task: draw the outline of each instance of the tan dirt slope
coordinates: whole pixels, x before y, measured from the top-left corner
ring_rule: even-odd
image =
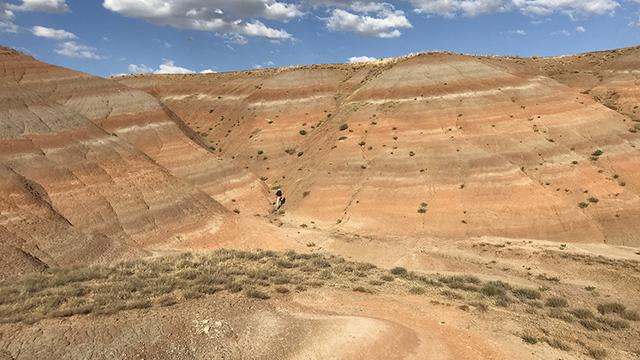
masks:
[[[118,78],[119,83],[151,93],[184,120],[210,149],[253,171],[272,187],[282,186],[288,196],[286,210],[290,223],[314,223],[317,227],[379,237],[460,239],[477,236],[494,236],[577,242],[591,242],[640,246],[640,138],[638,118],[640,47],[620,50],[567,57],[522,59],[434,53],[362,64],[310,66],[203,75],[141,75]]]

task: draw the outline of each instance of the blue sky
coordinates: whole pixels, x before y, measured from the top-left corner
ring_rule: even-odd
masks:
[[[395,1],[301,0],[5,0],[0,0],[0,44],[27,52],[44,61],[101,76],[140,72],[230,71],[265,67],[320,63],[334,63],[397,56],[423,51],[442,50],[478,54],[538,56],[567,54],[640,45],[640,0],[399,0]]]

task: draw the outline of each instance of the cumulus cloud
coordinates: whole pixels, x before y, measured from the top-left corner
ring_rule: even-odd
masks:
[[[483,14],[516,10],[528,15],[541,16],[546,16],[557,12],[564,13],[572,17],[576,15],[581,15],[604,14],[611,13],[620,6],[619,1],[613,0],[409,0],[415,8],[414,12],[430,15],[436,15],[452,17],[458,15],[471,16],[471,17]]]
[[[22,4],[18,5],[12,4],[7,4],[7,8],[14,11],[39,11],[55,13],[69,12],[70,10],[65,0],[22,0]]]
[[[628,25],[631,27],[636,27],[640,28],[640,15],[636,21],[631,21]]]
[[[144,64],[136,65],[138,64],[129,64],[128,69],[129,73],[136,74],[191,74],[196,72],[196,71],[183,67],[177,66],[173,60],[164,59],[162,65],[161,63],[157,69],[155,69]],[[199,72],[203,74],[218,73],[211,69],[206,69]]]
[[[576,30],[576,32],[580,33],[584,33],[586,32],[586,28],[582,26],[577,26],[575,30]]]
[[[54,50],[57,54],[72,58],[85,59],[93,59],[95,60],[103,58],[97,54],[97,50],[95,48],[78,43],[74,41],[68,41],[62,43]]]
[[[31,30],[34,36],[42,37],[50,39],[59,40],[68,40],[77,39],[76,35],[70,32],[63,30],[59,29],[55,29],[41,26],[34,26]]]
[[[412,28],[412,24],[408,20],[403,11],[395,9],[392,5],[385,3],[367,3],[355,2],[348,7],[352,12],[339,8],[333,9],[329,18],[325,19],[327,28],[329,31],[350,32],[364,36],[384,38],[395,38],[401,35],[400,29],[407,28]]]
[[[298,5],[274,0],[128,0],[104,0],[103,6],[107,9],[125,16],[142,19],[155,24],[172,26],[178,28],[197,30],[223,34],[241,39],[245,36],[266,38],[272,40],[288,40],[294,38],[286,30],[269,27],[257,18],[280,21],[287,21],[304,15]]]
[[[353,57],[350,57],[347,61],[347,63],[357,63],[374,61],[378,60],[378,59],[374,57],[364,56],[357,56]]]
[[[15,17],[14,13],[10,10],[2,8],[2,4],[0,4],[0,32],[17,33],[18,29],[18,26],[14,24]]]

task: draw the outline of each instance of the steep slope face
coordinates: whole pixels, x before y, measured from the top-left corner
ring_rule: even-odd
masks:
[[[181,76],[138,76],[119,79],[124,84],[150,92],[179,115],[213,150],[230,156],[275,186],[283,186],[288,195],[287,214],[293,220],[367,235],[456,238],[487,235],[639,245],[640,215],[640,158],[637,148],[640,136],[630,131],[627,117],[598,103],[589,95],[554,80],[533,67],[517,69],[510,60],[445,54],[427,54],[413,57],[359,65],[333,65],[224,74]],[[638,64],[631,61],[619,66],[633,74]]]
[[[13,256],[0,266],[5,274],[40,266],[42,262],[52,265],[65,265],[109,260],[139,255],[139,249],[149,246],[176,246],[214,236],[233,214],[221,202],[257,212],[268,208],[264,185],[251,174],[212,154],[186,135],[178,118],[167,113],[153,97],[113,82],[45,64],[8,49],[0,49],[0,60],[3,70],[0,74],[0,192],[0,241],[7,254],[23,254],[32,264],[11,266]]]

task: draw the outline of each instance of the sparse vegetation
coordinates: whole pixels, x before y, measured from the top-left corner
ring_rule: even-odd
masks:
[[[545,305],[549,307],[559,308],[560,307],[566,307],[568,306],[568,302],[565,298],[559,297],[551,297],[546,300]]]
[[[624,314],[626,308],[623,304],[617,303],[604,303],[599,305],[598,304],[597,309],[600,314],[604,315],[612,313],[619,314]]]
[[[569,313],[579,319],[589,319],[594,318],[594,316],[593,312],[587,309],[581,308],[575,308],[577,309],[573,309],[569,310]]]
[[[541,297],[541,295],[539,291],[535,289],[527,288],[518,288],[513,290],[514,295],[520,298],[528,299],[533,300],[542,298]]]
[[[349,129],[347,128],[349,127],[347,123],[344,123],[340,125],[339,130],[342,131]]]
[[[390,271],[393,275],[400,276],[405,276],[409,273],[408,272],[405,267],[395,267],[390,270]]]
[[[539,340],[535,337],[527,334],[525,334],[521,336],[522,341],[529,344],[537,344]]]
[[[589,356],[590,356],[595,359],[600,360],[598,359],[603,359],[607,357],[607,353],[605,349],[601,348],[589,348],[588,351]]]
[[[423,294],[427,291],[422,287],[420,287],[416,286],[409,289],[409,293],[417,295],[419,295]]]

